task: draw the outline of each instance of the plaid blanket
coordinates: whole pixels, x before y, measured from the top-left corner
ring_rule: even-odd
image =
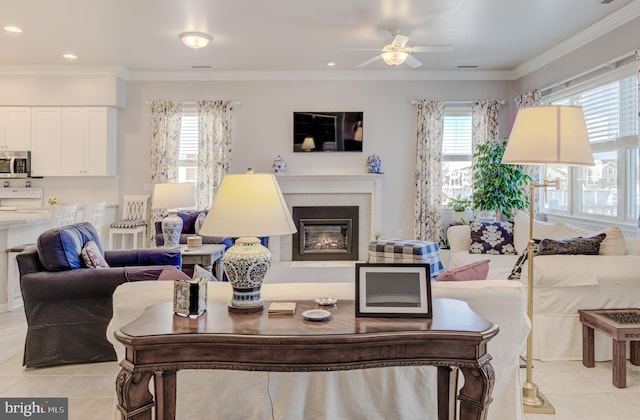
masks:
[[[368,263],[425,263],[430,265],[430,274],[433,281],[444,269],[439,256],[439,245],[435,242],[412,240],[391,239],[389,240],[378,240],[370,242],[368,248]]]

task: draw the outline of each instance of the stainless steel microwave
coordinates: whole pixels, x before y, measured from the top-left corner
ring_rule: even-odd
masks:
[[[31,163],[30,158],[30,151],[0,151],[0,178],[26,178],[30,176]]]

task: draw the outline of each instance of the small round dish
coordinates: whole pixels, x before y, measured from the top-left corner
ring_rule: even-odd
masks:
[[[331,312],[325,310],[319,309],[311,309],[313,310],[308,310],[303,312],[302,315],[306,320],[313,321],[324,321],[328,319],[331,315]]]
[[[315,303],[322,306],[329,306],[334,305],[339,301],[335,298],[331,297],[320,297],[315,299]]]

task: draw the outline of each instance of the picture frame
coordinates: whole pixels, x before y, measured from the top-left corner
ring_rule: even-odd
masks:
[[[364,112],[327,112],[293,111],[293,152],[362,152],[364,136]]]
[[[356,317],[383,317],[432,318],[432,299],[430,273],[430,264],[383,264],[357,263],[355,267],[356,273],[355,291]]]

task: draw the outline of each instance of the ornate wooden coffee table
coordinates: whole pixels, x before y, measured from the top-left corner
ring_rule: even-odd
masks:
[[[583,366],[590,367],[595,367],[594,340],[594,329],[612,338],[613,344],[612,359],[613,385],[619,388],[626,388],[626,342],[630,341],[630,361],[633,365],[640,366],[640,309],[634,308],[622,309],[579,310],[579,317],[583,327]]]
[[[209,303],[207,312],[196,320],[173,315],[171,303],[158,304],[150,307],[136,320],[117,331],[114,337],[126,346],[126,355],[116,381],[117,403],[123,419],[151,419],[154,405],[157,419],[174,419],[176,406],[176,372],[183,369],[223,369],[291,372],[327,371],[415,365],[438,366],[438,419],[449,419],[451,400],[450,390],[455,388],[458,368],[464,376],[464,385],[457,397],[460,402],[460,420],[485,420],[494,382],[494,374],[487,348],[488,341],[498,333],[498,326],[474,313],[465,302],[449,299],[433,299],[433,319],[355,318],[354,301],[342,301],[333,309],[331,318],[323,323],[303,320],[302,311],[316,307],[312,301],[297,301],[297,312],[292,316],[269,316],[267,311],[260,313],[235,313],[227,311],[227,303]],[[149,382],[153,376],[156,402],[149,390]],[[324,351],[303,351],[316,349],[321,346]]]

